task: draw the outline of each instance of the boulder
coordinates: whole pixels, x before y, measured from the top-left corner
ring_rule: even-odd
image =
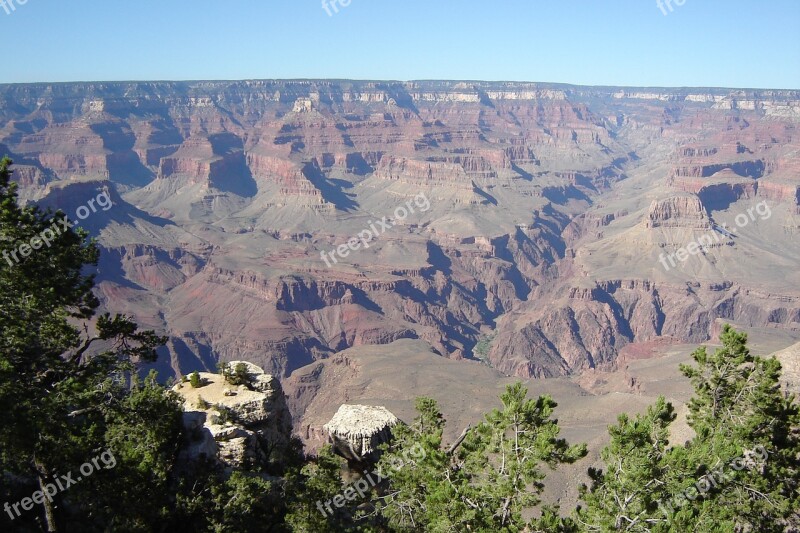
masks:
[[[389,441],[391,437],[391,429],[399,422],[398,418],[384,407],[378,406],[352,405],[342,405],[332,419],[324,425],[324,429],[328,436],[328,440],[338,454],[352,461],[376,460],[378,455],[378,446]]]

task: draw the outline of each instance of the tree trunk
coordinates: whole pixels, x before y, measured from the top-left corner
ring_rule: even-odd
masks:
[[[46,481],[47,471],[43,464],[38,459],[34,458],[40,490],[44,496],[42,504],[44,508],[48,532],[57,532],[57,529],[53,504],[47,495],[46,488]]]
[[[456,450],[465,439],[468,433],[471,428],[471,425],[468,425],[462,432],[458,438],[451,446],[446,453],[448,456],[452,456]]]

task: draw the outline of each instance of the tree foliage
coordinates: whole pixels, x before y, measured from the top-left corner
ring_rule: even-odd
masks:
[[[646,412],[631,419],[628,415],[621,415],[616,426],[610,427],[611,442],[600,454],[607,467],[606,471],[591,468],[588,473],[592,481],[591,487],[582,486],[581,495],[587,506],[578,511],[578,521],[586,531],[656,531],[658,524],[666,524],[666,518],[660,514],[660,502],[669,495],[665,481],[668,471],[666,456],[668,446],[669,426],[675,419],[674,409],[664,398],[660,398]]]
[[[500,398],[504,408],[487,414],[484,421],[469,431],[460,446],[442,448],[442,438],[445,422],[434,399],[423,398],[416,401],[419,415],[410,427],[399,426],[395,432],[395,442],[378,463],[390,471],[387,493],[381,499],[381,511],[395,531],[521,531],[538,528],[538,522],[524,519],[523,513],[540,503],[538,496],[543,489],[544,467],[553,468],[576,461],[587,453],[584,445],[572,446],[559,437],[558,421],[552,418],[556,404],[549,396],[527,399],[528,390],[520,383],[508,387]],[[550,511],[544,519],[561,525],[561,521]]]
[[[344,509],[329,505],[332,512],[328,511],[325,504],[344,491],[345,487],[342,478],[344,460],[335,455],[331,447],[327,444],[317,456],[306,463],[298,474],[289,477],[286,493],[289,507],[286,522],[292,531],[312,531],[322,533],[332,533],[354,529],[353,514]]]
[[[528,390],[520,383],[508,387],[501,397],[504,409],[491,411],[480,425],[467,437],[461,450],[460,456],[472,481],[467,500],[472,501],[481,520],[481,527],[497,531],[523,531],[529,524],[523,517],[523,511],[539,504],[545,476],[544,467],[554,469],[561,464],[570,464],[587,455],[586,445],[571,446],[559,436],[560,430],[557,419],[552,418],[557,404],[550,396],[542,396],[532,400],[527,398]]]
[[[632,421],[624,415],[611,430],[611,444],[602,452],[607,471],[590,471],[592,486],[583,490],[584,507],[577,512],[577,520],[585,531],[604,531],[609,527],[625,531],[783,531],[798,526],[800,463],[800,419],[795,398],[782,392],[779,380],[781,369],[777,360],[754,356],[747,347],[747,336],[725,325],[720,338],[722,346],[712,354],[703,346],[691,354],[695,364],[681,366],[682,373],[692,382],[694,394],[688,405],[688,423],[696,435],[686,443],[668,446],[668,426],[674,419],[673,407],[661,399],[643,415]]]
[[[81,229],[63,229],[49,244],[21,258],[20,262],[0,261],[0,408],[4,413],[4,427],[0,434],[0,467],[12,484],[3,487],[6,501],[16,501],[51,482],[56,474],[74,470],[104,449],[120,457],[119,472],[129,467],[143,474],[142,460],[150,480],[163,479],[180,430],[180,405],[150,378],[140,385],[135,377],[135,363],[156,360],[155,348],[165,340],[150,331],[140,331],[128,317],[103,315],[91,322],[99,303],[92,291],[94,278],[89,269],[97,262],[98,248]],[[17,530],[41,522],[49,530],[78,521],[87,530],[102,520],[99,502],[108,501],[109,486],[117,476],[99,474],[93,475],[69,491],[69,507],[59,494],[52,503],[45,499],[38,509],[12,519]],[[16,186],[11,180],[10,159],[0,161],[0,255],[10,255],[43,233],[65,215],[18,205]],[[135,498],[126,499],[129,489],[119,494],[121,501],[130,501],[130,508],[116,506],[119,520],[136,513]],[[7,513],[0,520],[11,520]]]

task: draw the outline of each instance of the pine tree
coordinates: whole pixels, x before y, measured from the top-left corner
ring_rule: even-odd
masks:
[[[345,509],[339,509],[329,503],[335,496],[343,493],[344,487],[341,474],[344,461],[334,454],[330,446],[326,444],[318,455],[301,468],[299,475],[290,476],[287,484],[288,510],[286,521],[293,531],[301,531],[329,533],[348,530],[353,526],[352,514]]]
[[[449,450],[443,450],[442,439],[446,423],[435,400],[427,397],[417,398],[415,405],[418,415],[410,425],[400,424],[393,429],[394,440],[390,446],[386,446],[378,464],[378,470],[387,480],[388,487],[383,495],[373,500],[393,531],[444,531],[463,530],[473,521],[474,513],[459,496],[459,487],[463,487],[467,481],[462,472],[454,467]]]
[[[633,532],[666,531],[666,517],[660,514],[660,508],[670,495],[665,482],[667,474],[667,453],[669,425],[675,418],[673,406],[662,397],[643,414],[631,419],[626,415],[621,415],[616,426],[610,427],[611,442],[601,453],[602,460],[608,465],[607,471],[590,468],[591,487],[582,486],[580,494],[586,505],[578,508],[577,521],[585,531],[629,531]]]
[[[171,503],[174,492],[174,468],[182,436],[182,405],[177,394],[166,390],[157,382],[155,371],[142,380],[135,376],[131,388],[108,381],[103,431],[104,449],[113,454],[115,466],[98,471],[70,491],[69,497],[91,503],[92,521],[103,524],[111,531],[149,531],[153,524],[163,523],[173,511]],[[78,514],[70,529],[84,529],[87,524],[86,515]]]
[[[136,361],[155,361],[155,348],[165,340],[151,331],[140,331],[128,317],[104,315],[98,317],[93,331],[88,324],[99,304],[92,292],[95,277],[84,270],[97,263],[98,249],[83,230],[69,229],[63,213],[45,212],[35,207],[22,207],[18,204],[16,184],[11,181],[10,160],[5,157],[0,163],[0,256],[20,259],[0,261],[0,408],[4,413],[4,426],[0,436],[0,471],[15,482],[10,486],[4,485],[4,496],[14,502],[52,481],[54,474],[73,471],[107,447],[106,430],[122,418],[107,419],[116,406],[121,406],[128,392],[123,385],[133,374]],[[69,513],[60,494],[54,502],[44,499],[37,511],[14,518],[13,528],[19,529],[41,517],[48,531],[54,531],[72,515],[97,516],[92,498],[81,499],[102,476],[69,492]],[[175,420],[171,413],[159,413],[169,420]],[[74,326],[83,321],[83,329]],[[0,520],[10,520],[4,513]]]
[[[496,531],[523,531],[527,527],[537,527],[523,518],[523,512],[540,504],[539,495],[544,487],[542,482],[545,477],[542,467],[556,468],[560,464],[573,463],[587,454],[586,445],[571,446],[559,436],[560,430],[557,420],[551,417],[557,405],[549,395],[527,400],[528,391],[520,382],[508,387],[501,397],[503,409],[491,411],[486,418],[466,439],[459,455],[471,480],[465,501],[471,502],[476,512],[476,522],[481,529]]]
[[[556,524],[564,531],[568,530],[567,524],[556,516],[557,510],[544,509],[542,520],[525,520],[522,513],[538,505],[544,477],[542,466],[556,467],[560,464],[573,462],[586,455],[585,445],[571,446],[561,438],[557,420],[552,418],[555,402],[546,396],[535,399],[526,399],[528,391],[520,382],[509,387],[500,397],[504,408],[487,414],[484,421],[464,434],[452,445],[443,450],[442,437],[445,422],[434,400],[425,397],[416,401],[419,415],[411,426],[400,426],[395,429],[395,441],[381,459],[379,465],[390,474],[387,492],[380,500],[381,512],[388,520],[393,531],[525,531]]]
[[[696,365],[682,365],[681,370],[691,381],[695,392],[689,404],[689,424],[697,435],[686,446],[685,460],[679,466],[690,484],[722,467],[728,480],[723,484],[718,484],[697,501],[710,503],[687,506],[695,511],[690,517],[677,521],[675,525],[693,524],[700,528],[724,525],[739,528],[753,527],[762,531],[783,531],[786,520],[797,520],[797,511],[800,507],[800,412],[794,396],[786,397],[780,386],[781,365],[776,359],[754,356],[747,347],[747,335],[725,325],[720,336],[722,347],[711,354],[702,346],[691,355]],[[734,461],[740,459],[745,467],[738,469]]]
[[[602,453],[608,472],[589,471],[594,484],[582,492],[586,506],[576,513],[583,531],[603,531],[608,527],[631,531],[671,532],[676,531],[782,531],[797,528],[800,505],[800,417],[794,396],[784,394],[779,381],[781,369],[778,361],[754,356],[747,347],[747,336],[726,325],[721,334],[722,347],[711,354],[703,346],[692,354],[695,365],[682,365],[681,370],[691,381],[695,392],[689,403],[689,424],[696,436],[684,444],[667,447],[667,428],[673,417],[670,406],[661,400],[631,424],[627,417],[621,417],[619,425],[611,429],[612,442]]]

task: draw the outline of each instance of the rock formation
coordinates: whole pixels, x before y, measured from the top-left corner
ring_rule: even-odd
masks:
[[[704,206],[698,197],[694,195],[683,195],[681,196],[674,196],[661,200],[654,200],[650,207],[647,222],[647,228],[666,227],[685,227],[702,230],[712,230],[712,224]]]
[[[391,437],[391,429],[400,421],[384,407],[359,405],[342,405],[332,419],[323,428],[328,435],[329,442],[338,454],[351,461],[361,462],[367,460],[373,460],[377,458],[379,445],[388,442]]]
[[[265,374],[262,369],[250,363],[235,361],[228,364],[233,368],[240,363],[245,365],[249,375],[249,383],[233,386],[221,374],[199,373],[201,386],[195,389],[188,381],[176,384],[173,388],[184,400],[184,423],[189,441],[183,451],[185,460],[205,458],[218,461],[224,466],[234,468],[263,463],[269,460],[267,454],[270,447],[286,445],[291,437],[292,429],[291,419],[281,385],[273,376]]]

